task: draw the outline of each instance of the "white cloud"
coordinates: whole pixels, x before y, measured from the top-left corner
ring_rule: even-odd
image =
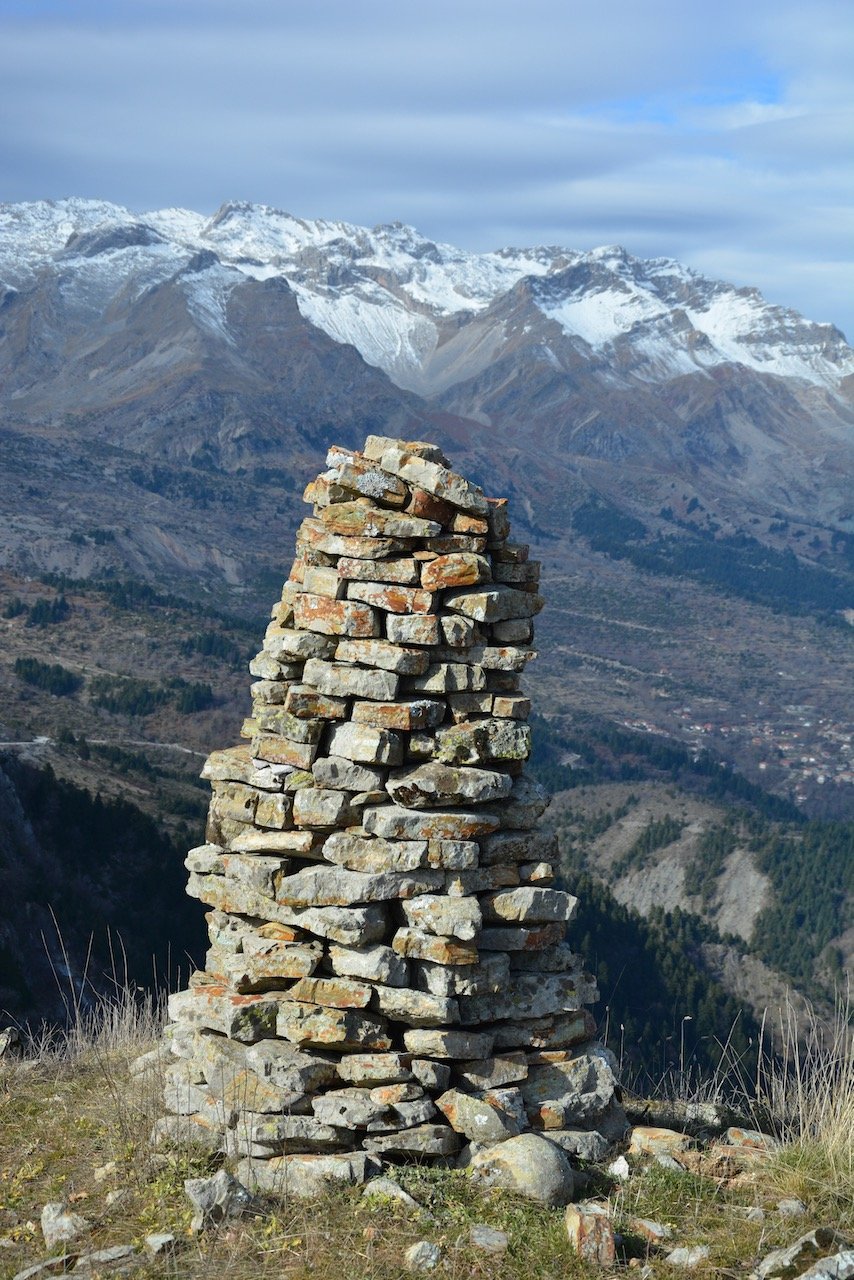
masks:
[[[608,5],[576,0],[433,0],[430,6],[402,6],[398,0],[326,0],[311,6],[264,0],[81,0],[74,7],[38,0],[11,16],[0,4],[5,73],[0,84],[0,163],[6,200],[77,194],[102,196],[140,209],[173,203],[210,210],[226,198],[248,198],[286,207],[299,214],[365,221],[411,220],[430,236],[481,248],[545,240],[580,247],[617,240],[634,252],[681,257],[711,273],[761,285],[771,297],[854,330],[844,222],[852,202],[850,94],[854,11],[847,0],[755,0],[702,5],[673,0],[614,0]]]

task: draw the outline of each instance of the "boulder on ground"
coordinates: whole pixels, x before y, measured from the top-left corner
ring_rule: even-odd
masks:
[[[568,1204],[572,1198],[575,1186],[574,1174],[569,1159],[559,1147],[537,1134],[530,1133],[511,1138],[485,1150],[479,1151],[472,1157],[469,1167],[472,1178],[483,1186],[496,1186],[516,1193],[536,1202],[554,1207]]]

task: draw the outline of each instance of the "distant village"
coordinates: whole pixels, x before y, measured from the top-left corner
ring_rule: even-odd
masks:
[[[789,704],[777,709],[766,719],[749,716],[746,711],[738,721],[732,722],[732,709],[719,704],[716,699],[701,699],[669,709],[671,714],[681,725],[683,741],[695,749],[712,749],[727,758],[727,744],[732,754],[742,761],[747,753],[777,791],[789,779],[788,793],[795,803],[803,804],[814,785],[835,784],[854,784],[854,736],[849,725],[821,714],[811,704]],[[673,731],[641,718],[622,721],[626,727],[643,732],[671,735]]]

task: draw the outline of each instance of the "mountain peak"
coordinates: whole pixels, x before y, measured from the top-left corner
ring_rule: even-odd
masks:
[[[792,310],[769,304],[755,288],[712,280],[670,258],[640,259],[618,244],[601,245],[586,252],[558,246],[537,246],[476,253],[431,240],[403,221],[392,221],[369,228],[342,221],[303,219],[269,205],[228,200],[210,217],[181,209],[164,209],[139,216],[110,202],[72,199],[0,206],[0,277],[17,288],[40,267],[59,256],[91,259],[87,289],[91,304],[93,271],[98,274],[100,293],[138,277],[139,289],[183,271],[197,271],[198,253],[211,253],[224,266],[258,280],[280,278],[293,290],[303,315],[337,341],[348,343],[403,387],[431,395],[471,376],[508,341],[496,317],[514,302],[517,334],[529,335],[530,344],[554,352],[554,324],[567,345],[567,360],[591,353],[619,369],[620,378],[650,383],[735,363],[763,374],[797,379],[834,391],[854,370],[854,354],[834,326],[814,324]],[[512,291],[526,279],[533,286],[518,295]]]

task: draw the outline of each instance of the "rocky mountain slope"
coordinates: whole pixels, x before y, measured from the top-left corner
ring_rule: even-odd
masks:
[[[115,447],[234,468],[252,460],[277,461],[322,445],[332,422],[343,439],[372,422],[457,440],[475,467],[501,448],[517,490],[537,514],[550,516],[556,496],[571,475],[645,510],[658,511],[674,479],[735,524],[746,506],[854,530],[854,512],[845,480],[852,462],[854,355],[839,331],[768,303],[756,292],[709,280],[671,260],[640,261],[614,246],[584,252],[547,246],[474,254],[432,242],[400,223],[368,229],[344,223],[302,220],[261,205],[226,204],[211,218],[174,208],[140,215],[104,202],[71,200],[0,207],[1,408],[7,423],[69,428]],[[520,445],[532,446],[543,463],[519,472]]]

